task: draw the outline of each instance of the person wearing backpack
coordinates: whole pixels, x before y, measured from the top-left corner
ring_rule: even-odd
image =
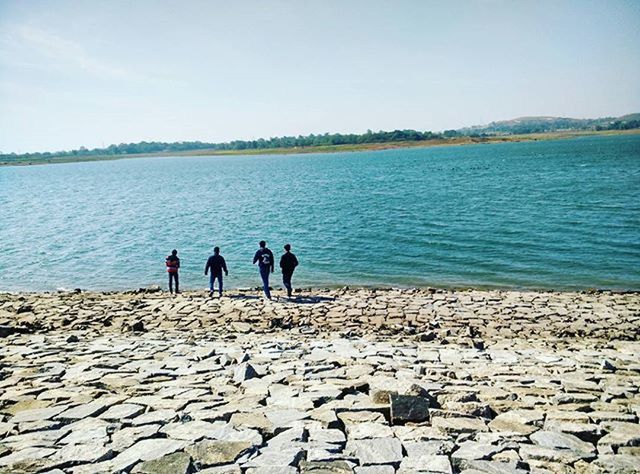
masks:
[[[211,272],[210,277],[210,288],[209,297],[213,296],[214,290],[214,285],[216,278],[218,281],[219,296],[222,297],[223,285],[222,271],[228,277],[228,273],[226,263],[224,258],[220,254],[220,248],[216,246],[214,249],[214,255],[210,256],[207,261],[204,272],[205,277],[210,269]]]
[[[179,280],[178,273],[180,266],[180,260],[177,256],[177,250],[173,249],[171,255],[167,256],[165,261],[168,274],[169,278],[169,287],[170,293],[173,293],[173,282],[175,279],[175,293],[178,294],[179,292]]]
[[[258,263],[260,273],[263,284],[264,292],[267,299],[271,299],[271,296],[269,286],[269,273],[274,273],[274,256],[270,249],[266,248],[266,241],[259,241],[259,249],[255,254],[253,260],[253,264]]]
[[[291,247],[289,243],[284,246],[285,253],[281,257],[280,262],[281,272],[282,270],[283,283],[287,291],[288,298],[291,298],[292,294],[292,287],[291,280],[293,273],[295,269],[298,265],[298,261],[295,255],[290,251]]]

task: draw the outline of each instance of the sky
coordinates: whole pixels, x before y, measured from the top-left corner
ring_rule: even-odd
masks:
[[[425,0],[191,1],[136,0],[18,1],[0,0],[0,152],[18,153],[107,146],[114,143],[197,140],[211,142],[328,132],[359,133],[371,130],[413,129],[439,131],[523,116],[546,115],[591,118],[640,112],[640,1],[511,1],[489,0],[433,2]]]

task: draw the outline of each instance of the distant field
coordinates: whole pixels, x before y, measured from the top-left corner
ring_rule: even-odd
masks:
[[[604,135],[619,135],[640,134],[640,128],[631,130],[587,131],[573,131],[488,137],[484,138],[460,137],[419,141],[399,141],[395,142],[316,146],[239,150],[224,150],[204,149],[187,151],[138,154],[80,156],[63,156],[37,160],[31,159],[20,159],[12,161],[0,161],[0,166],[20,166],[80,162],[102,161],[148,157],[173,156],[213,156],[246,155],[299,154],[370,151],[403,148],[495,143],[563,139],[585,136]]]

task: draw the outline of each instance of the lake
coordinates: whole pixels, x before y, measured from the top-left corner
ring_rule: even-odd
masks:
[[[182,288],[205,288],[204,265],[215,244],[220,246],[229,266],[228,287],[259,286],[259,274],[251,262],[259,240],[265,239],[278,258],[285,243],[290,243],[301,264],[294,276],[294,286],[374,285],[546,289],[565,290],[599,288],[640,290],[640,134],[533,142],[401,149],[372,152],[294,155],[141,158],[98,162],[0,168],[0,291],[47,290],[78,288],[102,290],[137,288],[155,284],[166,286],[165,256],[176,247],[182,260],[181,281]],[[278,272],[272,282],[281,285]]]

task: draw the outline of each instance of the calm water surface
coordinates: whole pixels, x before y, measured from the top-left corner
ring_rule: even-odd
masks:
[[[0,290],[51,290],[59,288],[122,289],[165,283],[164,257],[176,247],[182,260],[181,283],[188,288],[206,287],[203,266],[214,245],[220,245],[230,268],[228,287],[257,286],[260,277],[250,261],[260,239],[265,239],[278,256],[284,243],[290,242],[302,263],[293,279],[298,285],[469,286],[479,287],[580,289],[589,288],[640,289],[640,135],[611,137],[589,137],[570,140],[313,155],[155,158],[42,166],[0,168]]]

